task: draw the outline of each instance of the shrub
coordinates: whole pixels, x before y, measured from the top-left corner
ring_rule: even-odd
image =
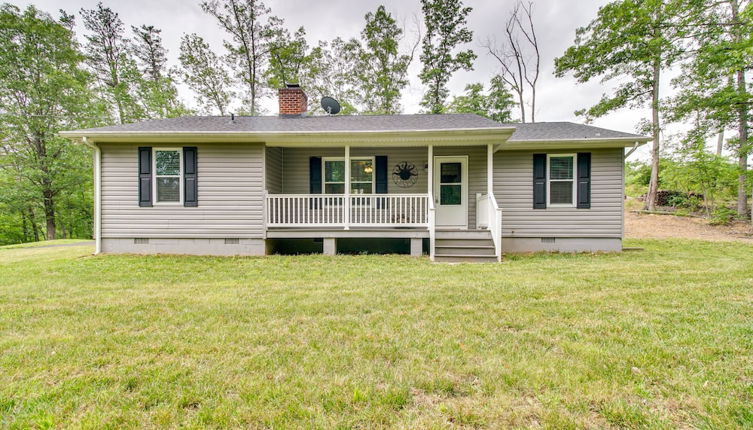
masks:
[[[724,206],[720,206],[713,212],[710,223],[712,225],[727,225],[731,223],[735,219],[736,215],[736,211]]]

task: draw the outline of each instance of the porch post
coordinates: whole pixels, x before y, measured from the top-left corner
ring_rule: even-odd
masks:
[[[345,145],[344,163],[345,165],[345,182],[344,199],[345,201],[343,206],[344,210],[344,229],[347,230],[349,229],[351,209],[350,206],[351,175],[350,150],[350,145]]]
[[[494,151],[492,142],[487,145],[487,194],[491,195],[493,192],[493,155]]]
[[[427,177],[428,183],[428,190],[429,198],[432,199],[434,198],[433,193],[433,178],[434,180],[433,173],[433,145],[429,143],[428,148],[428,179]]]

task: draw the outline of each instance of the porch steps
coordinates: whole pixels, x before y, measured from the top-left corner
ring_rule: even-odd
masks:
[[[435,250],[434,261],[439,262],[497,262],[494,244],[490,232],[485,230],[480,230],[476,231],[472,230],[465,231],[455,230],[437,230],[435,237]]]

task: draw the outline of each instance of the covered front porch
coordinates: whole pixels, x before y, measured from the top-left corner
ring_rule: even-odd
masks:
[[[495,147],[493,143],[460,144],[438,144],[396,146],[380,145],[371,147],[352,144],[301,147],[295,145],[267,146],[265,158],[265,223],[267,238],[319,238],[324,240],[324,252],[333,247],[337,238],[411,238],[411,253],[420,252],[422,238],[429,238],[428,252],[434,258],[437,231],[489,231],[495,245],[495,255],[501,255],[501,214],[492,190],[493,154]]]

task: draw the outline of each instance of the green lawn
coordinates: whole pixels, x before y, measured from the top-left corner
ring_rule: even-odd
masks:
[[[442,265],[402,256],[321,256],[242,258],[91,256],[91,246],[0,250],[0,427],[113,428],[131,427],[372,428],[518,427],[579,428],[753,428],[753,246],[729,243],[643,240],[626,242],[646,250],[618,255],[555,255],[509,256],[503,265]]]

